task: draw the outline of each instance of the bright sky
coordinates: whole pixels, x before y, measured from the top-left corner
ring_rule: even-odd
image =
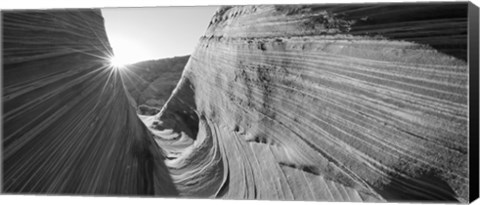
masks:
[[[102,14],[105,20],[105,24],[108,37],[115,54],[115,59],[117,63],[124,64],[133,63],[146,60],[188,55],[192,53],[200,37],[204,34],[211,19],[218,7],[216,6],[199,6],[195,7],[161,7],[127,8],[108,8],[102,9]]]

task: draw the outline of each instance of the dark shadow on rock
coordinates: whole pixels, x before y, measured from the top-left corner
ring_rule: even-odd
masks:
[[[445,203],[454,202],[460,202],[456,199],[456,195],[453,190],[448,183],[437,176],[432,172],[428,172],[430,173],[422,174],[414,178],[409,178],[405,177],[395,174],[391,175],[391,182],[387,184],[381,188],[375,190],[383,197],[388,201],[400,201],[411,202],[415,201],[430,202],[441,202]]]
[[[169,124],[173,127],[168,127],[178,133],[183,132],[187,133],[188,137],[193,138],[191,139],[196,140],[197,135],[199,128],[199,118],[196,112],[195,95],[194,87],[190,82],[188,78],[183,78],[172,95],[172,96],[167,102],[162,110],[158,115],[160,121],[172,121],[174,122]],[[167,127],[163,127],[164,130]]]
[[[339,29],[344,33],[353,35],[377,37],[379,36],[393,40],[401,40],[430,46],[440,52],[457,58],[463,60],[467,61],[467,40],[468,6],[467,2],[431,2],[427,3],[402,3],[398,4],[392,3],[378,4],[380,3],[366,4],[334,4],[312,5],[300,5],[296,6],[286,5],[280,5],[276,6],[277,11],[283,12],[288,15],[299,13],[321,13],[327,11],[333,18],[353,23],[346,29]]]
[[[160,112],[160,109],[146,105],[142,104],[143,105],[138,106],[137,113],[141,115],[147,115],[149,116],[154,115]]]
[[[399,4],[378,4],[356,8],[346,9],[342,11],[342,7],[336,7],[335,11],[345,13],[350,19],[355,19],[356,23],[352,27],[351,34],[358,35],[365,35],[374,36],[378,35],[395,40],[402,40],[430,46],[440,52],[467,61],[467,3],[463,2],[458,3]]]

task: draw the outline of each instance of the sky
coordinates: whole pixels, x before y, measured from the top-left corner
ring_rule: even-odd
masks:
[[[210,21],[218,6],[197,6],[195,7],[154,7],[132,8],[106,8],[102,9],[102,14],[104,18],[107,35],[114,52],[116,61],[122,64],[127,64],[147,60],[173,57],[178,56],[190,55],[193,51],[200,38],[205,32]]]

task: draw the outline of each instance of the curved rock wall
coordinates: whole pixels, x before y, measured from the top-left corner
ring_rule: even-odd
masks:
[[[50,10],[48,11],[2,11],[3,27],[3,130],[2,143],[3,191],[9,193],[87,194],[168,195],[176,194],[176,190],[165,166],[162,154],[137,116],[134,108],[128,102],[122,82],[123,73],[108,66],[108,57],[113,55],[107,39],[100,10]]]
[[[186,66],[180,81],[160,113],[154,116],[142,116],[143,124],[139,119],[122,83],[129,74],[125,71],[111,69],[106,62],[111,53],[100,12],[95,10],[3,12],[3,31],[3,191],[10,193],[56,193],[82,194],[171,195],[244,199],[347,201],[434,200],[468,201],[467,136],[468,126],[466,42],[467,3],[408,5],[246,6],[224,7],[217,12]]]
[[[161,112],[145,121],[167,156],[166,164],[181,195],[241,199],[312,200],[343,201],[426,200],[449,200],[466,202],[468,198],[467,135],[468,122],[466,45],[467,3],[453,4],[410,5],[253,6],[224,7],[217,12],[188,62],[180,82]]]

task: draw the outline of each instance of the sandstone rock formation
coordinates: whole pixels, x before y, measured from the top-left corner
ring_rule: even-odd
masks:
[[[350,201],[429,200],[468,201],[468,103],[468,73],[466,55],[467,3],[450,3],[427,5],[404,5],[252,6],[224,7],[217,12],[188,62],[177,86],[161,111],[157,115],[141,117],[146,128],[136,115],[122,84],[128,72],[109,69],[104,59],[111,52],[98,11],[14,12],[4,14],[4,84],[3,189],[11,193],[148,194],[243,199]]]
[[[126,71],[129,75],[124,75],[124,84],[126,89],[136,104],[133,106],[145,105],[154,109],[160,109],[168,99],[176,85],[182,74],[182,72],[190,56],[181,56],[170,58],[146,61],[126,66]]]
[[[185,69],[183,76],[168,102],[156,116],[145,120],[158,143],[167,153],[167,162],[174,182],[181,195],[241,199],[315,200],[342,201],[429,200],[468,200],[467,125],[468,121],[466,44],[467,6],[463,4],[412,5],[258,6],[224,7],[216,13]]]
[[[122,73],[108,66],[107,58],[112,52],[107,39],[100,10],[60,10],[56,11],[3,11],[3,89],[2,182],[2,190],[7,193],[91,194],[126,195],[173,195],[177,193],[163,161],[164,157],[137,116],[134,108],[127,99],[123,84]]]

